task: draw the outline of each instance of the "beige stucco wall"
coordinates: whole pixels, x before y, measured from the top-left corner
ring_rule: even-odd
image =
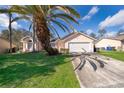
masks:
[[[68,44],[71,42],[90,42],[92,51],[93,49],[93,44],[94,46],[93,41],[95,41],[85,36],[81,35],[77,36],[78,37],[74,36],[75,38],[67,40],[58,40],[56,43],[56,47],[60,52],[62,48],[63,49],[68,49]]]
[[[64,48],[64,44],[62,40],[58,40],[56,43],[56,46],[55,46],[60,52],[61,48]]]
[[[93,40],[85,36],[81,35],[78,36],[64,43],[64,48],[68,48],[68,43],[71,42],[91,42],[93,45]]]
[[[26,42],[23,42],[23,52],[27,51],[26,50]]]
[[[105,48],[109,46],[114,47],[116,48],[114,49],[119,49],[121,46],[121,41],[117,40],[107,39],[103,39],[101,40],[95,44],[96,48],[98,48],[105,47]]]
[[[40,46],[40,42],[36,42],[34,45],[35,49],[35,51],[41,51],[42,49],[41,44]],[[23,50],[22,48],[23,52],[29,51],[28,46],[28,42],[22,42],[23,44]],[[32,47],[31,51],[33,51],[33,45],[32,43]]]

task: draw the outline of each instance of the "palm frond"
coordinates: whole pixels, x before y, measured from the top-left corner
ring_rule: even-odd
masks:
[[[72,8],[69,6],[60,6],[63,7],[69,11],[71,15],[72,14],[73,16],[77,16],[75,17],[80,18],[80,14],[73,8]]]
[[[51,22],[52,22],[57,25],[59,26],[57,27],[60,27],[65,33],[66,31],[70,33],[70,31],[68,27],[67,27],[63,24],[55,20],[51,20]]]
[[[31,21],[31,18],[27,16],[22,16],[14,18],[11,22],[12,22],[24,19],[27,20]]]
[[[60,36],[57,31],[54,27],[54,25],[53,27],[50,23],[48,26],[52,32],[56,34],[60,40]]]
[[[80,18],[80,14],[74,9],[69,6],[64,6],[60,5],[62,6],[56,6],[52,8],[54,9],[51,9],[51,12],[57,11],[55,10],[61,11],[67,14],[70,14],[78,18]]]
[[[9,10],[14,13],[25,14],[30,14],[30,11],[24,6],[17,5],[13,5]]]
[[[30,32],[33,25],[33,23],[31,23],[29,27],[29,30]]]
[[[0,13],[9,13],[10,11],[11,10],[5,9],[0,9]]]
[[[66,18],[71,21],[77,24],[79,24],[77,20],[73,17],[69,15],[62,13],[58,13],[60,14],[51,15],[51,18],[59,18],[59,17],[63,18],[61,17]]]
[[[64,22],[69,26],[72,31],[74,31],[74,29],[73,25],[71,25],[70,21],[66,18],[62,17],[58,17],[58,19],[62,20]]]

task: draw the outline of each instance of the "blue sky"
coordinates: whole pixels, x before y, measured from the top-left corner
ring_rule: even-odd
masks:
[[[92,32],[97,34],[99,28],[100,29],[105,29],[107,30],[107,34],[105,35],[111,36],[115,35],[120,29],[124,29],[124,6],[111,6],[113,5],[109,6],[102,5],[98,6],[100,5],[95,6],[89,5],[77,5],[75,6],[70,6],[72,7],[78,11],[80,13],[81,17],[82,18],[78,19],[79,23],[79,25],[73,24],[72,22],[72,24],[77,30],[78,31],[84,31],[88,33],[89,35]],[[28,30],[30,23],[31,22],[25,21],[19,21],[14,23],[13,22],[13,27],[16,28],[24,28]],[[0,14],[0,32],[2,29],[6,29],[8,24],[6,23],[9,22],[5,19],[7,19],[7,16],[4,14]],[[62,30],[58,28],[59,33],[61,37],[66,36],[64,35],[69,34],[62,31]],[[1,7],[3,7],[2,5]]]
[[[117,22],[117,20],[122,20],[123,22],[119,23],[119,21],[117,25],[103,27],[107,30],[108,33],[107,34],[113,35],[118,31],[120,30],[118,29],[124,28],[124,20],[123,21],[122,17],[124,18],[124,12],[120,13],[120,17],[118,14],[118,12],[122,10],[124,11],[124,6],[103,6],[105,5],[101,6],[94,6],[88,5],[90,6],[85,5],[87,6],[73,6],[80,14],[81,15],[81,19],[79,20],[80,26],[77,27],[78,31],[86,31],[93,32],[97,34],[99,28],[100,29],[101,29],[100,26],[99,26],[101,22],[104,22],[103,25],[107,24],[106,25],[108,24],[106,23],[110,23],[107,25],[114,24],[114,22]],[[89,12],[91,12],[91,10],[93,14],[91,14],[90,18],[87,18]],[[108,19],[108,22],[106,21],[105,20],[108,16],[112,16]],[[93,9],[94,11],[94,12],[92,11]],[[117,16],[117,17],[115,16],[116,14]]]

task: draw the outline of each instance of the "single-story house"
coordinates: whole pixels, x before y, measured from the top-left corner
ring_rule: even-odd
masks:
[[[120,35],[122,36],[118,36],[110,38],[103,38],[97,41],[96,41],[95,45],[96,49],[101,50],[113,50],[114,49],[118,51],[124,51],[124,35]]]
[[[10,45],[9,41],[6,40],[0,37],[0,53],[2,53],[9,52],[10,46]],[[13,53],[15,51],[16,45],[12,44]]]
[[[74,32],[60,39],[57,39],[53,41],[51,41],[51,46],[54,48],[56,48],[60,51],[58,52],[62,52],[64,50],[68,50],[70,52],[94,52],[94,43],[95,39],[83,33],[79,32]],[[28,51],[32,51],[33,49],[33,41],[32,37],[28,36],[27,36],[23,38],[22,37],[21,41],[23,44],[23,52]],[[39,51],[40,50],[42,50],[42,48],[39,42],[38,43],[38,39],[37,42],[35,44],[35,49]]]
[[[33,38],[30,36],[26,36],[21,39],[22,48],[22,52],[32,52],[33,50]],[[40,42],[37,41],[39,40],[35,40],[34,47],[35,51],[39,51],[43,49],[42,48]]]
[[[68,50],[70,52],[94,52],[94,43],[95,39],[83,33],[79,32],[74,32],[66,36],[61,39],[57,39],[56,41],[52,42],[51,43],[52,47],[58,48],[57,49],[61,52],[63,50]]]

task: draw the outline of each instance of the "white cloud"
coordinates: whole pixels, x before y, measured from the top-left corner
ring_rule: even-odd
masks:
[[[86,32],[88,35],[92,33],[94,31],[90,29],[89,29],[87,30],[86,31]]]
[[[9,23],[9,19],[7,15],[5,14],[0,14],[0,26],[6,28],[8,27]],[[18,22],[13,22],[12,25],[13,28],[16,29],[21,27],[22,26],[17,23]]]
[[[82,20],[88,20],[92,17],[89,15],[87,15],[83,17]]]
[[[104,21],[100,22],[99,27],[101,29],[103,29],[107,27],[118,26],[120,26],[124,24],[124,10],[120,10],[119,12],[112,16],[108,16]]]
[[[96,6],[92,7],[92,8],[89,12],[89,14],[93,14],[92,15],[98,12],[99,8]]]
[[[96,6],[92,7],[92,8],[88,13],[87,15],[82,18],[82,20],[88,20],[99,11],[99,8]]]

